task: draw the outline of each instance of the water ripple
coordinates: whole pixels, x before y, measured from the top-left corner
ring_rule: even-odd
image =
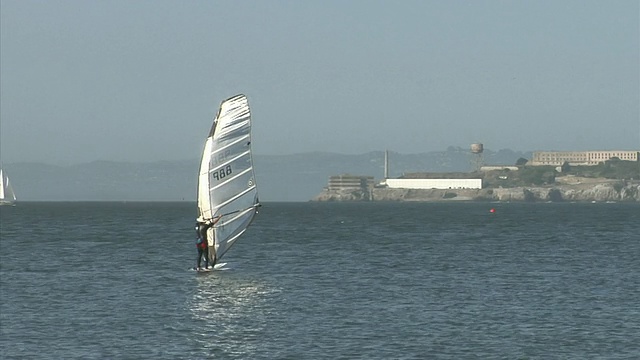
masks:
[[[318,359],[488,359],[635,359],[640,352],[640,311],[636,301],[640,296],[640,240],[640,208],[634,204],[490,204],[498,210],[489,214],[487,204],[266,204],[251,229],[225,257],[231,270],[200,274],[187,270],[196,262],[192,230],[193,204],[135,203],[118,204],[104,203],[28,203],[0,212],[0,357],[4,359],[102,359],[106,358],[239,359],[309,358]]]

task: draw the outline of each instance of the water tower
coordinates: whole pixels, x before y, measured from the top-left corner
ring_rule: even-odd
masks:
[[[483,150],[483,144],[481,143],[474,143],[470,145],[471,153],[471,161],[473,169],[473,171],[479,171],[482,166],[484,165]]]

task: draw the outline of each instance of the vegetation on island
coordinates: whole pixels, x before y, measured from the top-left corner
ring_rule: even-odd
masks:
[[[624,161],[614,157],[611,159],[594,166],[570,166],[567,164],[563,165],[562,172],[565,174],[591,178],[600,178],[624,180],[636,180],[640,179],[640,162],[636,161]]]
[[[618,180],[622,181],[629,180],[640,180],[640,162],[630,161],[623,161],[617,158],[613,158],[597,165],[589,166],[572,166],[565,162],[561,167],[551,166],[526,166],[526,159],[519,159],[516,163],[518,170],[514,171],[507,169],[486,172],[484,175],[483,184],[484,188],[535,186],[555,185],[558,178],[568,176],[597,179]]]

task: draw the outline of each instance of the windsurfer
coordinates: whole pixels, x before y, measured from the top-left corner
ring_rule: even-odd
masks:
[[[202,218],[198,218],[196,225],[197,238],[196,243],[198,253],[196,270],[201,270],[201,261],[204,256],[205,263],[205,269],[209,269],[209,262],[212,268],[214,266],[216,261],[215,256],[215,251],[214,254],[213,259],[210,260],[209,255],[207,233],[209,228],[216,224],[220,220],[221,216],[218,216],[212,219],[206,220]]]

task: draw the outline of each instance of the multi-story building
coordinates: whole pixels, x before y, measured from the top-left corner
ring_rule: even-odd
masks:
[[[638,161],[640,152],[638,151],[619,151],[615,150],[613,151],[541,151],[533,152],[532,160],[526,164],[529,165],[537,166],[542,165],[546,165],[561,166],[566,162],[573,166],[586,165],[596,165],[602,162],[615,158],[626,161]]]
[[[344,175],[330,176],[327,189],[332,190],[358,189],[363,190],[368,190],[374,186],[374,176],[362,176],[358,175],[342,174]]]

